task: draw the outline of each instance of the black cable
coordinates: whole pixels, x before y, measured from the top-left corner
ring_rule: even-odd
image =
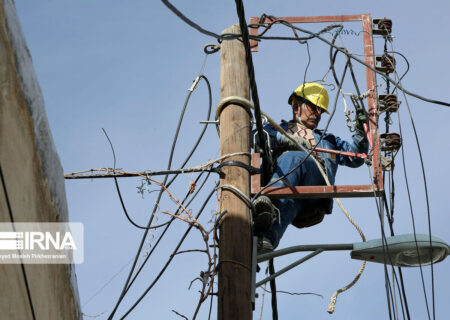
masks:
[[[389,260],[389,265],[393,265],[392,257],[389,251],[389,247],[387,243],[383,221],[383,216],[381,212],[381,205],[378,203],[376,195],[374,198],[377,209],[378,217],[380,221],[380,228],[382,240],[382,244],[383,256],[384,260],[383,262],[385,274],[386,288],[386,294],[390,316],[391,316],[390,301],[389,299],[393,300],[392,293],[392,289],[387,271],[387,257]],[[373,181],[372,175],[369,166],[368,168],[372,186],[375,191],[375,187]],[[393,271],[394,279],[398,287],[400,287],[397,276],[394,269]]]
[[[400,286],[397,286],[399,291],[400,300],[402,309],[403,317],[404,319],[405,317],[405,310],[406,312],[407,318],[410,319],[409,309],[407,301],[406,292],[401,267],[397,267],[400,279]],[[388,219],[390,230],[390,232],[391,236],[395,236],[394,230],[393,227],[393,199],[392,202],[391,208],[388,207],[386,196],[384,192],[383,194],[384,201],[386,212],[392,211],[389,217],[389,215],[388,214]],[[390,177],[392,177],[393,173],[391,170]],[[392,169],[393,171],[393,167],[392,165]],[[392,190],[391,187],[390,190]]]
[[[391,161],[391,169],[389,175],[390,207],[388,205],[385,193],[384,195],[383,193],[390,230],[391,236],[395,235],[393,226],[394,220],[394,200],[395,194],[394,171],[395,167],[394,162],[395,155],[390,151]],[[403,316],[405,319],[405,312],[408,319],[409,320],[410,316],[405,287],[401,267],[397,267],[399,275],[400,281],[400,285],[401,292],[399,292]],[[405,56],[399,52],[387,50],[387,37],[385,37],[385,44],[384,49],[385,53],[392,53],[401,55],[405,61],[407,65],[407,69],[399,79],[400,82],[408,72],[410,67],[409,62]],[[386,112],[386,116],[385,120],[386,126],[386,132],[389,132],[390,116],[391,112]],[[386,94],[389,94],[389,86],[390,82],[386,79],[387,86],[386,89]],[[397,88],[395,87],[391,94],[393,94]],[[383,171],[383,181],[385,181],[384,177],[385,175]],[[387,151],[385,154],[386,158],[388,156]]]
[[[393,305],[394,305],[392,292],[392,288],[389,276],[387,272],[387,256],[389,259],[392,265],[392,261],[391,256],[389,252],[389,248],[387,244],[384,227],[383,222],[383,216],[381,212],[382,207],[378,202],[376,195],[374,198],[376,205],[377,211],[377,215],[380,221],[380,228],[382,240],[383,260],[383,264],[385,280],[386,297],[389,315],[389,319],[392,320],[391,305],[391,300]],[[373,183],[371,172],[369,166],[369,174],[371,178],[371,182],[374,190],[375,190]],[[395,311],[394,314],[395,317]]]
[[[140,267],[137,271],[133,278],[130,282],[125,292],[125,295],[131,287],[141,271],[142,270],[149,259],[158,246],[163,237],[167,231],[171,224],[176,218],[172,217],[168,222],[163,231],[158,238],[158,239],[150,251],[146,256],[145,259]],[[185,207],[189,207],[189,206],[199,193],[200,192],[207,181],[209,177],[209,172],[208,174],[200,186],[198,187],[196,192],[185,206]],[[184,203],[190,195],[190,191],[189,190],[187,194],[181,203],[181,205],[184,205]],[[181,206],[180,205],[174,215],[178,215],[179,211],[181,210]],[[200,174],[195,181],[195,183],[199,180],[202,174]]]
[[[417,147],[419,155],[419,157],[424,184],[425,197],[426,201],[427,213],[428,227],[429,237],[430,249],[432,248],[432,242],[431,235],[432,237],[431,226],[431,217],[429,201],[427,182],[426,177],[424,165],[423,158],[417,133],[414,121],[409,104],[405,95],[405,101],[409,114],[412,126]],[[433,319],[435,319],[435,308],[434,285],[434,269],[432,255],[432,250],[430,250],[430,265],[431,273],[432,297],[432,301]],[[402,147],[402,157],[403,155],[403,149]],[[406,173],[406,169],[404,166],[405,171]],[[399,123],[400,125],[400,120]]]
[[[427,204],[427,212],[428,226],[430,249],[432,246],[432,242],[431,235],[432,237],[431,228],[431,216],[429,202],[427,183],[424,165],[422,154],[414,121],[411,110],[405,94],[405,101],[409,114],[418,150],[421,167],[424,184],[426,204]],[[432,250],[430,250],[430,257],[431,265],[430,263],[432,294],[432,301],[433,319],[435,319],[435,304],[434,273],[434,269],[432,257]],[[395,51],[389,51],[389,52],[400,55],[404,59],[407,64],[407,69],[403,75],[398,79],[399,84],[403,78],[409,70],[409,62],[405,56],[399,52]],[[390,38],[391,45],[392,47],[392,41]],[[398,76],[397,72],[394,73]]]
[[[161,0],[164,5],[165,5],[182,20],[192,27],[199,31],[200,32],[206,35],[211,36],[217,39],[221,39],[221,36],[213,32],[204,29],[194,22],[185,16],[175,7],[167,0]]]
[[[133,273],[140,255],[140,253],[145,242],[149,229],[146,229],[141,240],[134,262],[121,293],[115,306],[113,310],[108,318],[108,320],[112,319],[118,307],[124,296]],[[194,90],[188,92],[179,120],[170,153],[167,170],[170,170],[172,162],[174,151],[181,125],[185,111],[191,95]],[[206,123],[195,145],[181,166],[183,168],[189,160],[195,151],[201,140],[207,128],[207,124]],[[158,195],[150,218],[148,223],[147,228],[150,228],[164,190],[162,186]],[[208,89],[209,97],[209,103],[207,119],[209,120],[210,118],[212,103],[212,96],[210,84],[208,79],[204,76],[200,74],[199,78],[205,80]],[[167,184],[168,176],[165,176],[163,183],[168,188],[178,176],[176,173],[172,178]],[[156,228],[163,225],[155,226],[152,228]]]
[[[171,255],[170,255],[168,260],[160,272],[150,285],[147,288],[144,292],[132,306],[124,315],[120,318],[121,320],[127,317],[130,312],[140,303],[145,296],[153,287],[157,282],[166,270],[173,258],[175,257],[176,253],[189,233],[193,226],[189,224],[189,226],[176,247]],[[219,183],[217,183],[215,188],[212,190],[203,204],[195,218],[198,219],[212,196],[214,194]]]
[[[400,82],[409,71],[410,67],[410,65],[408,60],[402,53],[395,51],[386,51],[386,53],[391,53],[400,55],[405,61],[407,65],[407,69],[406,70],[403,74],[399,79],[398,81],[400,84]],[[392,95],[397,89],[397,87],[395,87],[392,92]]]
[[[260,144],[260,149],[263,150],[262,165],[262,173],[261,177],[263,185],[267,183],[271,177],[271,172],[273,165],[265,135],[264,134],[262,125],[260,105],[256,81],[255,78],[255,74],[249,40],[248,27],[245,18],[244,6],[242,0],[235,0],[237,12],[239,19],[239,23],[242,35],[243,42],[245,50],[247,70],[249,79],[252,99],[254,103],[254,107],[255,119],[258,137]]]
[[[277,295],[275,278],[274,278],[270,280],[271,298],[272,312],[272,316],[273,320],[278,320],[278,316],[277,299]],[[274,264],[274,260],[270,258],[269,263],[269,273],[271,277],[274,273],[275,274]]]
[[[422,283],[422,286],[424,294],[425,301],[428,317],[428,319],[431,319],[430,314],[428,303],[427,293],[426,292],[421,261],[417,242],[415,223],[414,214],[411,197],[409,186],[406,169],[406,165],[404,152],[404,148],[402,145],[401,150],[401,151],[403,167],[405,182],[408,198],[410,208],[410,212],[412,221],[413,232],[416,245],[416,249],[418,254],[419,266]],[[399,126],[400,136],[403,137],[402,132],[402,130],[400,118],[400,114],[398,113]]]
[[[450,103],[440,101],[423,97],[417,94],[411,92],[402,87],[399,83],[395,81],[384,73],[371,66],[358,58],[354,55],[345,52],[340,49],[336,46],[333,46],[337,49],[351,58],[387,79],[393,83],[395,87],[401,90],[407,94],[416,98],[430,103],[437,104],[445,106],[450,107]],[[179,17],[184,21],[197,30],[202,33],[213,37],[219,40],[234,39],[238,38],[241,35],[231,35],[229,34],[220,36],[212,32],[206,30],[202,28],[186,17],[177,9],[166,0],[161,0],[165,5]],[[285,21],[280,20],[280,24],[282,24],[289,27],[311,35],[313,38],[317,38],[331,46],[331,43],[326,39],[320,36],[320,33],[315,33],[308,30],[297,27]],[[282,40],[296,40],[294,41],[302,40],[302,38],[292,37],[272,37],[271,39]],[[249,38],[257,40],[259,36],[253,36]],[[266,37],[262,37],[259,39],[270,39]],[[270,16],[266,16],[275,19],[277,18]]]
[[[27,294],[27,298],[30,308],[33,320],[36,320],[36,316],[35,314],[33,302],[32,300],[30,288],[25,267],[23,263],[21,258],[20,257],[21,263],[21,268],[23,276],[25,287]],[[2,187],[7,206],[10,219],[13,224],[15,223],[14,217],[6,185],[3,173],[1,163],[0,165],[0,178],[2,183]],[[13,230],[15,230],[14,224],[13,226]]]
[[[118,177],[113,177],[118,196],[124,213],[129,222],[136,227],[142,229],[153,229],[153,227],[144,227],[139,225],[132,220],[128,213],[123,200],[118,183],[117,178]],[[113,167],[115,171],[116,168],[116,157],[114,148],[112,143],[105,129],[103,127],[102,129],[110,145],[113,155],[114,163]]]

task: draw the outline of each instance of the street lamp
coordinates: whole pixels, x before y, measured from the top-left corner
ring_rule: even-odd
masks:
[[[328,251],[351,250],[351,258],[355,259],[388,264],[401,267],[412,267],[428,265],[442,261],[449,255],[450,249],[449,245],[444,241],[438,237],[422,234],[408,234],[372,240],[364,242],[345,244],[333,244],[303,245],[291,247],[259,255],[257,255],[256,238],[254,239],[253,252],[252,275],[252,290],[253,294],[252,301],[254,301],[254,297],[255,289],[268,281],[275,278],[324,251]],[[312,252],[270,276],[256,283],[256,264],[270,259],[301,251],[312,251]]]
[[[356,259],[381,263],[385,263],[396,266],[403,267],[414,267],[426,265],[439,262],[445,259],[449,253],[450,247],[441,239],[437,237],[428,235],[420,234],[415,235],[411,234],[388,237],[383,245],[382,239],[371,240],[366,242],[354,243],[351,253],[351,258]]]

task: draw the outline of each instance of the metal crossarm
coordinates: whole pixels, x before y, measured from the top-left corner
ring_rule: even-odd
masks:
[[[380,140],[377,129],[378,125],[378,109],[376,83],[376,75],[374,71],[366,67],[366,82],[368,95],[369,127],[367,131],[367,137],[372,148],[371,158],[373,167],[373,184],[369,185],[349,185],[327,186],[304,186],[282,187],[268,187],[262,193],[274,199],[285,198],[309,198],[360,197],[379,197],[384,191],[383,186],[382,169],[380,153]],[[368,14],[361,14],[357,15],[318,16],[306,17],[280,17],[276,19],[291,23],[316,23],[339,22],[361,21],[362,25],[364,56],[365,63],[375,68],[375,64],[373,42],[373,25],[371,16]],[[268,24],[273,23],[273,19],[269,17],[251,17],[249,31],[251,36],[258,36],[258,30],[257,24]],[[253,195],[259,192],[261,187],[259,174],[251,176],[251,192]],[[252,154],[252,167],[260,168],[260,158],[259,154]],[[252,51],[258,51],[258,42],[252,39],[250,43]]]

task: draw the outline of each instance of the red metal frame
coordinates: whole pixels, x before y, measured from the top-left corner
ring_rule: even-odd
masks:
[[[377,103],[376,75],[374,71],[366,67],[366,76],[367,90],[371,90],[368,98],[369,128],[365,128],[370,145],[373,149],[372,155],[373,175],[373,185],[353,185],[331,186],[315,186],[277,187],[269,187],[262,192],[272,198],[308,198],[341,197],[371,197],[380,195],[383,191],[382,170],[380,158],[380,140],[377,131],[378,118]],[[372,30],[372,20],[370,14],[362,14],[358,15],[317,16],[307,17],[278,17],[277,19],[292,23],[309,23],[340,22],[361,21],[362,23],[365,62],[369,65],[375,68]],[[253,175],[251,183],[251,193],[256,194],[261,188],[259,175]],[[260,163],[259,154],[254,154],[252,158],[252,166],[259,167]],[[250,40],[252,51],[258,51],[258,42],[255,40]],[[249,27],[249,33],[254,36],[258,35],[258,28],[253,27]],[[250,17],[250,24],[256,24],[260,22],[260,17]],[[264,18],[262,23],[269,23],[274,22],[268,18]]]

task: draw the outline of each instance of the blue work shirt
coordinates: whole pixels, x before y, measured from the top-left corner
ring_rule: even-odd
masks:
[[[357,131],[352,135],[352,142],[348,142],[330,133],[323,133],[323,130],[315,129],[313,131],[316,142],[319,148],[336,150],[341,151],[357,153],[367,153],[369,146],[366,137]],[[365,162],[362,158],[319,152],[320,157],[324,160],[328,178],[331,184],[334,185],[336,173],[337,173],[338,165],[343,165],[355,168],[360,166]],[[290,151],[283,142],[286,138],[269,123],[263,127],[270,137],[270,145],[275,154],[280,154],[285,151]],[[280,126],[287,132],[289,122],[282,120]],[[256,130],[252,130],[252,137],[256,134]],[[323,135],[323,139],[319,139]]]

